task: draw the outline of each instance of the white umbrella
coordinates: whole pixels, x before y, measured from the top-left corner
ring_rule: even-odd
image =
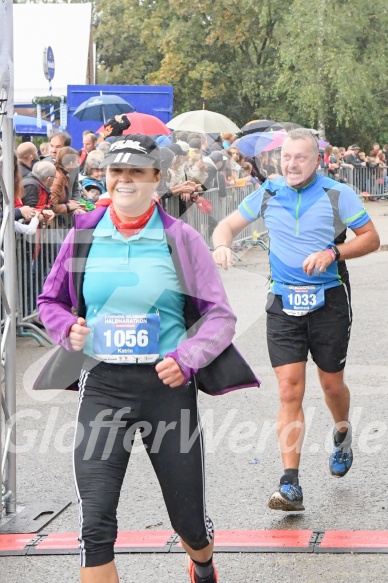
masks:
[[[227,117],[221,114],[209,110],[203,109],[183,113],[170,120],[166,125],[171,129],[175,131],[181,131],[203,133],[209,134],[216,133],[232,133],[234,134],[240,131],[236,124]]]

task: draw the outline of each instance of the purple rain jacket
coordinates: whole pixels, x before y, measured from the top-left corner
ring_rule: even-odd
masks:
[[[235,332],[236,318],[230,306],[216,266],[208,248],[200,234],[181,220],[173,218],[157,205],[162,221],[175,266],[181,266],[177,271],[184,291],[193,301],[201,318],[195,328],[195,333],[180,344],[175,351],[168,353],[164,357],[172,357],[179,365],[185,377],[185,382],[189,381],[190,377],[214,359],[230,345]],[[106,211],[107,207],[100,207],[95,210],[84,214],[74,216],[75,226],[69,233],[64,241],[54,264],[45,282],[42,294],[38,298],[39,316],[51,338],[69,351],[72,351],[68,336],[72,325],[77,322],[78,301],[72,273],[77,270],[77,259],[74,255],[74,243],[75,231],[88,230],[92,232]]]

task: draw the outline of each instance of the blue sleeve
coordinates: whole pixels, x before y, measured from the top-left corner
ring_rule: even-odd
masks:
[[[266,189],[265,188],[266,183],[262,183],[264,184],[259,188],[247,196],[238,206],[238,210],[243,218],[249,222],[253,222],[260,216],[262,203],[264,194]]]
[[[343,185],[339,199],[339,214],[342,221],[349,228],[353,229],[361,227],[367,223],[370,219],[370,218],[357,194],[353,189],[346,185]]]

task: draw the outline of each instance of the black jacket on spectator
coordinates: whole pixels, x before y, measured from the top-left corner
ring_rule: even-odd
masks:
[[[18,163],[20,171],[22,178],[24,178],[29,174],[32,172],[33,167],[34,163],[31,168],[22,162],[20,160]],[[35,164],[35,161],[34,162]]]
[[[222,170],[217,168],[212,162],[208,162],[204,157],[204,161],[206,165],[205,170],[204,170],[207,175],[207,177],[203,184],[204,190],[214,189],[215,188],[219,190],[219,196],[222,198],[226,197],[227,192],[226,189],[226,180]]]
[[[362,163],[361,159],[357,156],[359,155],[352,154],[348,154],[350,155],[346,156],[345,161],[346,163],[351,164],[355,167],[361,167]]]

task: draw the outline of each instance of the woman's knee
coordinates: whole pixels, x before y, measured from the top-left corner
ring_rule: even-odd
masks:
[[[208,517],[205,518],[205,524],[198,525],[196,526],[195,522],[190,524],[188,521],[182,521],[178,524],[172,525],[175,530],[182,540],[194,550],[201,550],[207,547],[213,539],[214,535],[214,528],[212,520]]]
[[[80,521],[81,527],[79,537],[81,557],[81,566],[101,566],[113,560],[114,556],[114,546],[118,533],[117,522],[115,516],[107,516],[102,512],[98,510],[85,514],[80,508]]]

